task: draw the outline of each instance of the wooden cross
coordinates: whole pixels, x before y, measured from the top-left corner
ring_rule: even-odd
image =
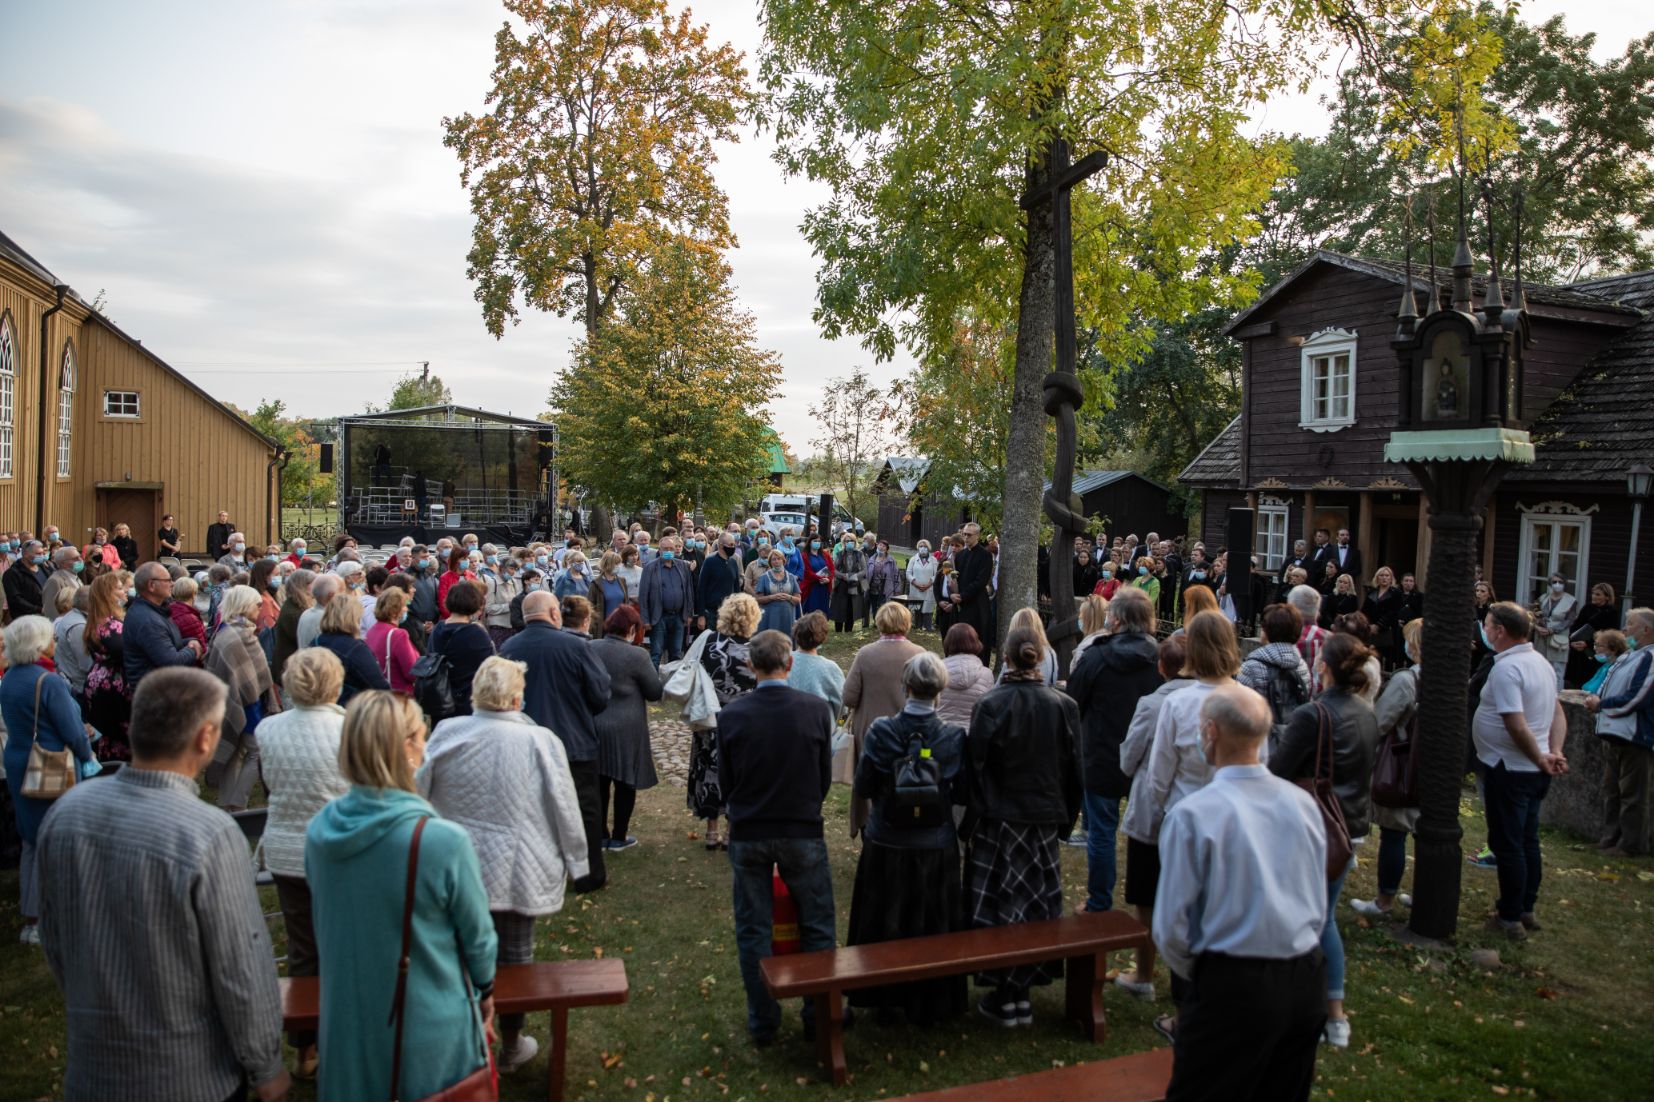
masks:
[[[1057,445],[1051,489],[1046,493],[1042,507],[1057,529],[1049,560],[1052,613],[1049,639],[1057,651],[1060,675],[1067,675],[1070,654],[1081,632],[1076,617],[1072,578],[1072,541],[1084,531],[1085,520],[1070,507],[1077,448],[1076,412],[1083,403],[1083,392],[1076,374],[1077,345],[1073,279],[1071,189],[1106,166],[1108,156],[1100,151],[1089,154],[1076,164],[1071,164],[1068,141],[1055,137],[1048,148],[1046,176],[1020,199],[1020,208],[1031,211],[1048,202],[1053,209],[1055,369],[1044,380],[1046,412],[1057,419]]]

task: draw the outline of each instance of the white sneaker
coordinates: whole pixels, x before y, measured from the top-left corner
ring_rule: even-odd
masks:
[[[1350,1023],[1348,1019],[1337,1020],[1329,1019],[1326,1024],[1322,1040],[1333,1047],[1343,1049],[1348,1047],[1351,1035]]]
[[[1137,998],[1146,1001],[1152,1001],[1155,996],[1155,989],[1152,982],[1137,982],[1128,978],[1128,973],[1122,972],[1115,977],[1114,983]]]
[[[20,944],[38,946],[42,943],[38,924],[31,923],[23,927],[20,936]]]
[[[1413,898],[1410,894],[1404,893],[1399,893],[1396,897],[1396,903],[1403,908],[1407,909],[1411,909],[1413,905]]]
[[[498,1069],[501,1074],[508,1074],[531,1062],[538,1053],[538,1042],[531,1036],[526,1033],[519,1035],[516,1046],[508,1050],[502,1047],[498,1062]]]
[[[1351,898],[1349,902],[1351,909],[1361,916],[1374,919],[1387,918],[1392,916],[1392,909],[1380,906],[1374,901]]]

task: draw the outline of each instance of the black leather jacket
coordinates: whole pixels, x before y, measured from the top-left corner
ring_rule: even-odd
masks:
[[[1079,753],[1081,723],[1076,703],[1065,694],[1035,682],[1010,682],[995,687],[977,701],[966,742],[968,806],[973,817],[1025,824],[1041,824],[1070,829],[1078,816],[1082,795]]]
[[[1294,710],[1282,730],[1278,742],[1270,748],[1268,764],[1272,772],[1288,781],[1309,777],[1314,773],[1322,707],[1329,715],[1331,735],[1333,792],[1338,799],[1351,839],[1365,836],[1369,828],[1370,791],[1378,734],[1376,716],[1371,706],[1362,698],[1335,688],[1323,692],[1317,699]],[[1323,775],[1328,766],[1323,759]]]
[[[1080,707],[1083,724],[1083,777],[1085,790],[1107,798],[1121,798],[1128,794],[1131,784],[1120,768],[1120,749],[1132,720],[1137,702],[1163,683],[1158,670],[1158,648],[1152,635],[1129,633],[1106,636],[1089,647],[1070,673],[1066,689]]]

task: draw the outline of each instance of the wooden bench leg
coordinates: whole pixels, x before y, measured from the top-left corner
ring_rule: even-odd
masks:
[[[1103,997],[1103,990],[1106,983],[1106,957],[1102,955],[1068,957],[1066,964],[1066,1010],[1069,1017],[1079,1025],[1083,1035],[1095,1043],[1103,1043],[1106,1037],[1106,1022]]]
[[[834,1086],[843,1085],[847,1080],[847,1066],[843,1048],[842,997],[839,991],[834,990],[813,997],[814,1017],[818,1057],[827,1068]]]
[[[548,1097],[551,1102],[562,1102],[565,1087],[568,1012],[567,1008],[555,1007],[550,1010],[551,1023],[550,1050],[548,1061]]]

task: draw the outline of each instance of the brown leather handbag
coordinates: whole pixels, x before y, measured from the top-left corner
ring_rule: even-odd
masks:
[[[1318,724],[1317,746],[1314,772],[1308,777],[1295,778],[1293,782],[1309,793],[1320,811],[1326,835],[1326,876],[1329,881],[1335,880],[1348,866],[1353,855],[1353,848],[1341,807],[1333,790],[1333,757],[1331,743],[1331,718],[1324,704],[1315,701]],[[1326,775],[1322,776],[1323,755],[1327,763]]]
[[[56,800],[68,791],[76,782],[78,775],[77,763],[72,750],[66,746],[58,751],[46,751],[39,743],[40,709],[41,689],[46,677],[52,674],[43,674],[36,682],[34,701],[34,728],[29,755],[20,793],[24,797],[42,800]]]
[[[403,913],[401,954],[391,1016],[395,1026],[390,1102],[402,1102],[400,1091],[400,1070],[403,1036],[403,1012],[411,954],[411,928],[417,878],[418,855],[423,830],[429,816],[419,819],[414,829],[409,850],[406,895]],[[482,1066],[456,1083],[426,1096],[417,1102],[494,1102],[497,1098],[497,1076],[486,1036],[479,1023],[479,1031],[482,1035]]]

